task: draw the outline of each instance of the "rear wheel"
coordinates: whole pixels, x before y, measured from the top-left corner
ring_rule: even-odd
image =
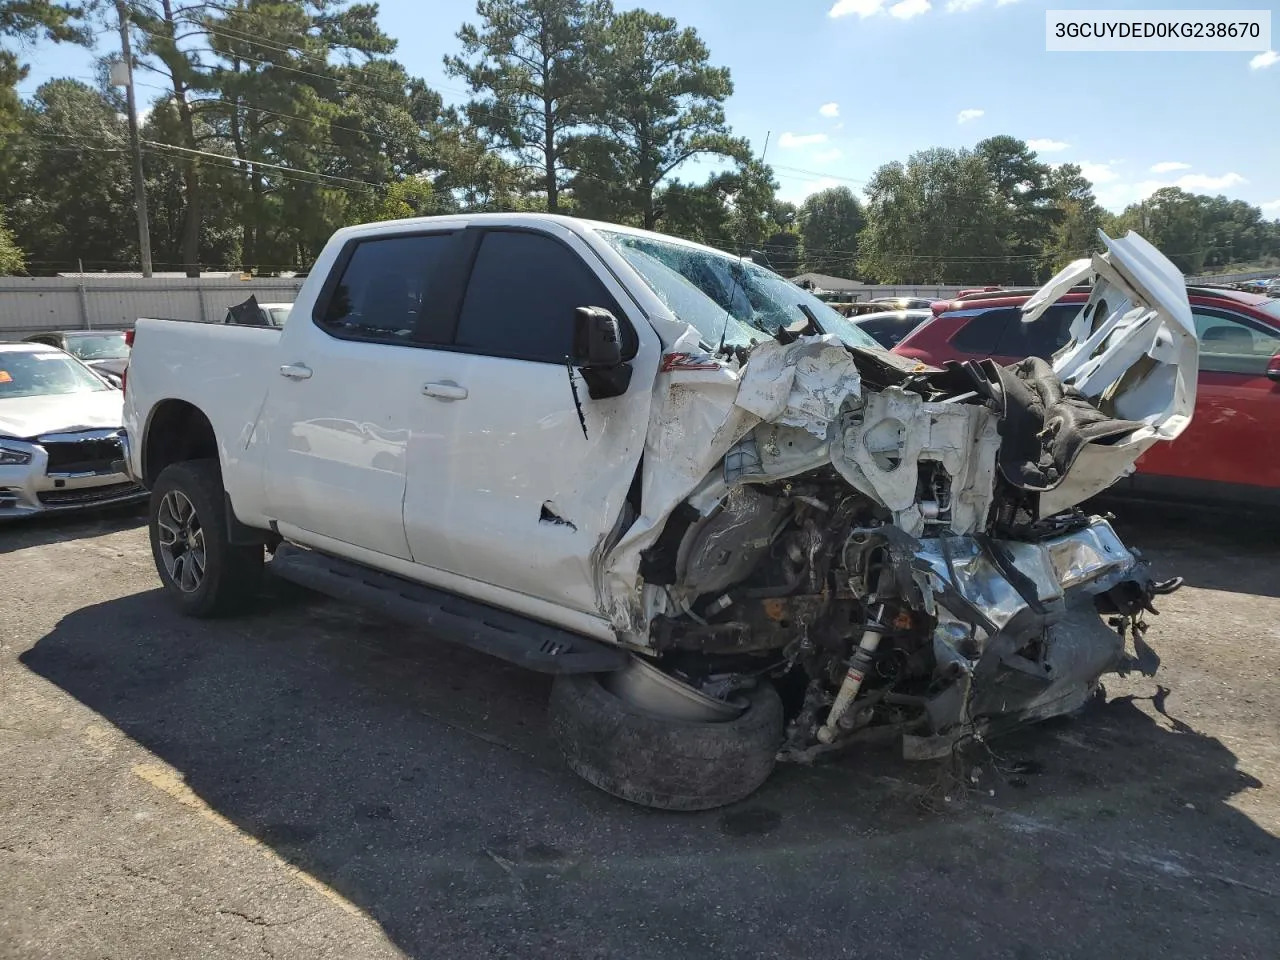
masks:
[[[571,769],[601,790],[641,805],[669,810],[692,811],[716,808],[743,799],[761,786],[772,771],[783,734],[783,707],[774,686],[766,682],[740,695],[746,706],[737,717],[715,721],[680,719],[651,711],[609,690],[603,681],[611,675],[590,674],[558,676],[552,690],[550,709],[551,730]]]
[[[150,537],[155,565],[165,588],[186,615],[205,619],[240,611],[255,598],[262,579],[265,552],[261,546],[240,546],[229,543],[225,501],[218,462],[212,459],[174,463],[163,470],[152,489],[150,505]]]

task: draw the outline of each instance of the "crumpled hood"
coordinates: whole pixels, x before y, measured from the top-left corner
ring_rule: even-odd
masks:
[[[111,389],[100,391],[61,395],[24,397],[0,399],[0,435],[21,439],[33,439],[43,434],[89,429],[120,428],[123,422],[123,392]]]
[[[715,509],[736,485],[784,480],[829,465],[855,490],[893,512],[893,524],[911,537],[981,534],[990,521],[1000,478],[1039,497],[1039,514],[1046,517],[1086,501],[1132,471],[1137,458],[1157,440],[1174,440],[1191,420],[1199,352],[1182,274],[1149,243],[1132,233],[1117,242],[1101,235],[1109,251],[1072,265],[1047,284],[1025,307],[1027,322],[1035,322],[1045,307],[1080,282],[1093,282],[1093,296],[1071,325],[1072,340],[1040,374],[1041,383],[1079,408],[1085,401],[1125,427],[1083,434],[1049,487],[1020,486],[1003,462],[1015,420],[1051,455],[1050,443],[1063,418],[1053,404],[1010,412],[1016,402],[993,364],[939,370],[909,365],[882,351],[853,350],[831,335],[757,344],[741,366],[690,353],[668,353],[655,384],[643,463],[642,515],[606,554],[598,593],[603,611],[621,634],[646,645],[648,619],[665,609],[663,591],[646,587],[640,574],[641,554],[655,543],[673,512],[686,503],[702,515]],[[921,494],[922,477],[936,477],[940,468],[948,480],[945,495]]]

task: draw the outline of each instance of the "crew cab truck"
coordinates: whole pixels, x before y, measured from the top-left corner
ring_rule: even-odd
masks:
[[[551,729],[572,768],[595,785],[639,804],[697,810],[737,801],[761,785],[779,758],[807,761],[889,733],[913,756],[943,756],[974,733],[1072,711],[1094,693],[1100,674],[1145,661],[1128,653],[1125,637],[1142,637],[1144,611],[1176,582],[1157,583],[1106,522],[1076,507],[1126,473],[1144,450],[1181,432],[1194,402],[1196,343],[1180,274],[1146,242],[1131,233],[1047,285],[1094,283],[1071,343],[1054,361],[935,369],[894,357],[816,297],[750,261],[684,241],[619,226],[544,215],[488,214],[397,221],[339,230],[318,257],[283,329],[140,318],[124,390],[129,472],[150,490],[150,539],[165,591],[190,616],[229,615],[252,601],[266,565],[277,575],[552,675]]]

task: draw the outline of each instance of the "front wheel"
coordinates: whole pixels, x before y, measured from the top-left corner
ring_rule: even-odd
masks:
[[[759,788],[772,772],[783,735],[783,707],[775,688],[766,682],[743,694],[747,708],[735,718],[718,721],[677,719],[643,709],[608,690],[598,674],[558,676],[553,687],[550,705],[551,730],[571,769],[601,790],[638,804],[662,809],[688,811],[712,809],[741,800]]]
[[[173,463],[162,471],[151,492],[149,523],[153,559],[164,587],[186,615],[203,619],[240,611],[255,598],[263,575],[264,553],[262,546],[239,546],[229,542],[225,501],[218,461],[211,459]]]

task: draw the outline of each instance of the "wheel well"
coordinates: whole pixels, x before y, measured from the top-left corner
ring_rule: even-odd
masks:
[[[143,447],[144,484],[150,488],[164,469],[174,463],[190,460],[219,457],[216,437],[209,419],[192,404],[178,400],[166,400],[157,405],[151,416]]]

